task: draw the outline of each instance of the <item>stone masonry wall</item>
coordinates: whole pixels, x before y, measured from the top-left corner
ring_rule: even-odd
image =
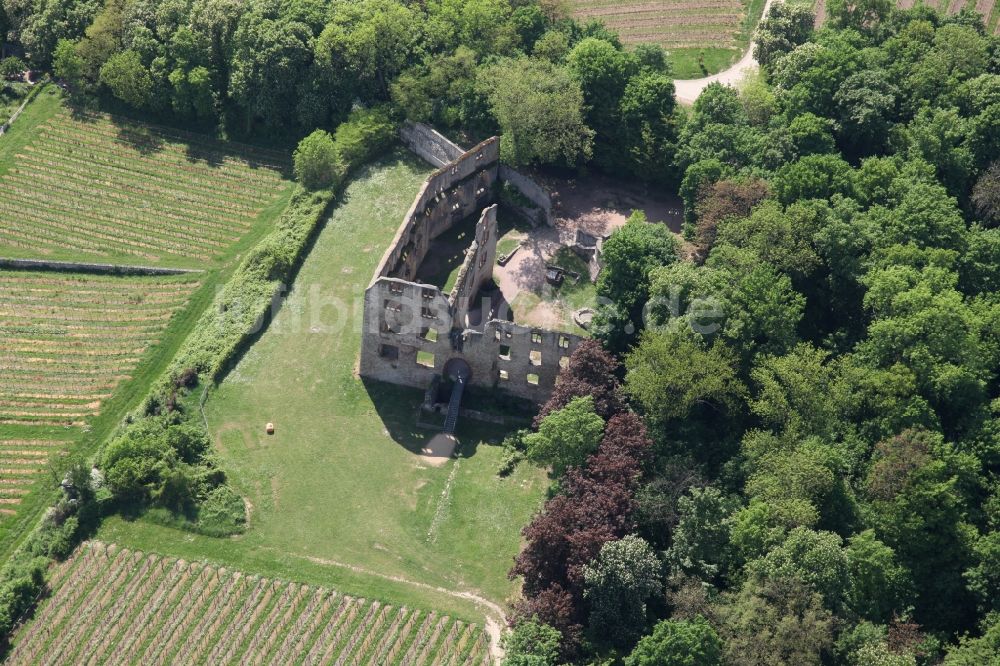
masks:
[[[523,215],[529,217],[534,214],[535,218],[534,222],[550,225],[554,223],[552,212],[552,203],[550,195],[532,179],[505,165],[500,165],[498,175],[499,179],[511,185],[523,196],[534,204],[537,209],[519,208]]]
[[[396,277],[408,280],[413,279],[429,248],[431,241],[459,221],[482,210],[493,199],[492,187],[497,177],[499,152],[498,139],[494,137],[481,143],[450,164],[439,169],[428,177],[383,257],[374,277]]]
[[[531,328],[493,319],[489,298],[481,306],[486,323],[467,329],[466,315],[479,305],[473,302],[483,284],[492,277],[497,245],[497,206],[492,204],[493,186],[500,174],[498,138],[494,137],[459,155],[432,174],[423,185],[381,261],[365,293],[360,375],[378,380],[426,389],[453,357],[465,360],[472,370],[471,385],[499,390],[537,402],[546,400],[565,361],[583,338],[575,335]],[[433,240],[459,220],[483,210],[452,293],[446,296],[439,288],[412,281]],[[425,160],[448,154],[453,144],[428,128],[413,125],[400,132],[405,142]],[[544,211],[552,209],[543,190],[516,172],[504,171],[518,181],[513,184]]]
[[[465,151],[432,128],[422,123],[408,123],[404,124],[400,130],[400,137],[410,150],[428,162],[437,167],[443,166],[459,158]]]
[[[360,370],[362,375],[374,379],[425,389],[451,358],[465,359],[472,371],[470,384],[484,388],[499,389],[516,396],[539,402],[546,400],[553,388],[560,369],[583,338],[570,334],[532,328],[493,319],[480,330],[451,328],[451,319],[439,289],[384,277],[370,287],[365,297],[365,327]],[[428,335],[428,330],[434,330],[436,335]]]
[[[476,306],[471,301],[478,293],[483,284],[492,278],[496,259],[497,237],[497,205],[495,204],[484,210],[476,226],[475,237],[468,250],[449,297],[449,301],[453,318],[460,328],[465,324],[467,312]]]

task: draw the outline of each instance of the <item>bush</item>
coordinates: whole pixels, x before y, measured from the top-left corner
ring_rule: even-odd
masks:
[[[501,460],[498,469],[498,476],[503,477],[510,476],[524,458],[524,454],[514,449],[505,448],[501,456]]]
[[[228,485],[217,485],[208,491],[207,495],[184,512],[179,512],[156,506],[144,513],[144,518],[154,523],[173,528],[214,537],[224,537],[242,533],[246,525],[246,511],[242,497]]]
[[[209,446],[207,435],[201,427],[188,423],[176,422],[176,415],[144,418],[129,425],[105,447],[100,456],[100,463],[109,490],[121,501],[141,503],[152,499],[162,506],[180,509],[190,502],[195,492],[193,474],[187,467],[200,463]]]
[[[11,56],[0,61],[0,79],[8,79],[13,80],[19,78],[22,73],[27,69],[27,65],[20,58]]]
[[[382,108],[354,110],[345,122],[338,126],[334,136],[334,142],[339,166],[343,171],[338,176],[341,180],[351,170],[367,162],[388,150],[396,140],[397,126],[390,118],[386,110]]]
[[[333,137],[327,132],[323,130],[316,130],[304,138],[298,145],[293,155],[295,176],[299,183],[310,190],[316,190],[333,185],[337,176],[339,166]]]
[[[356,167],[387,150],[395,142],[397,128],[383,108],[355,110],[337,129],[333,136],[323,130],[314,131],[300,142],[294,154],[294,172],[298,181],[309,190],[317,190],[339,185],[352,168]]]
[[[198,522],[201,532],[216,535],[227,535],[241,532],[244,528],[247,519],[245,505],[242,497],[230,487],[225,485],[212,489],[198,507]]]

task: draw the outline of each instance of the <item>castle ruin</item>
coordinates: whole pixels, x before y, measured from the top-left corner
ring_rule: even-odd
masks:
[[[412,151],[439,168],[423,184],[365,291],[360,375],[382,381],[425,389],[438,379],[500,391],[539,403],[550,395],[559,371],[582,338],[572,334],[523,326],[503,318],[508,310],[493,285],[493,270],[497,257],[497,185],[504,181],[536,206],[513,210],[537,223],[550,223],[551,204],[546,193],[529,179],[499,164],[499,138],[489,138],[466,152],[426,126],[409,124],[400,134]],[[418,273],[432,246],[432,241],[472,216],[479,216],[451,291],[419,281]],[[461,387],[451,396],[456,412]]]

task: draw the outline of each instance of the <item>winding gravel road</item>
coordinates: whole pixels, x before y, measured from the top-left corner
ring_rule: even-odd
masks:
[[[739,61],[727,69],[713,75],[697,79],[675,80],[676,97],[678,101],[684,104],[693,104],[704,88],[711,83],[716,82],[731,86],[737,84],[748,73],[756,70],[758,65],[753,56],[755,42],[752,41],[747,50]],[[762,18],[768,14],[773,0],[766,0],[762,14]]]

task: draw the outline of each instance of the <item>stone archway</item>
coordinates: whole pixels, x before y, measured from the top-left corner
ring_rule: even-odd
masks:
[[[465,383],[472,377],[472,369],[464,359],[456,357],[447,361],[443,369],[443,373],[444,377],[453,382],[460,382]]]

